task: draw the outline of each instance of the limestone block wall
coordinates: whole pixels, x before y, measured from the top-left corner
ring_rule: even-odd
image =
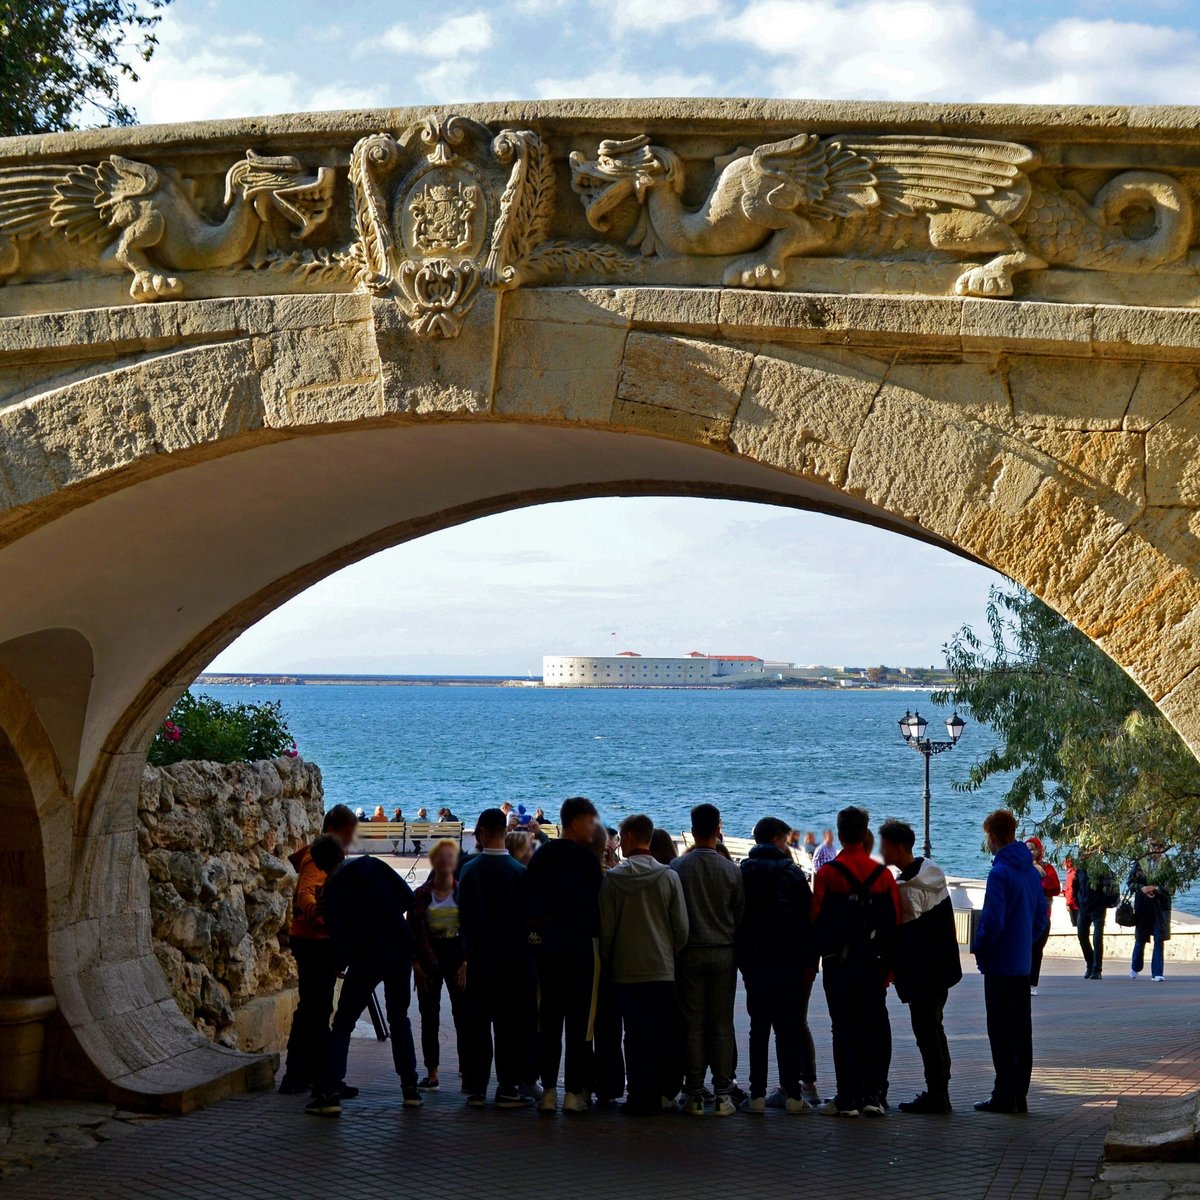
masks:
[[[324,806],[320,768],[301,759],[280,758],[249,764],[184,762],[165,767],[145,766],[140,786],[138,842],[148,875],[154,951],[182,1013],[206,1036],[221,1045],[249,1051],[277,1048],[294,1004],[295,967],[287,948],[286,928],[296,876],[287,857],[319,831]]]

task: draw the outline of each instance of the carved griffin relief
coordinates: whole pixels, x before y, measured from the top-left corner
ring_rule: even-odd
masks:
[[[418,336],[455,338],[475,302],[481,285],[500,290],[515,287],[547,271],[589,257],[603,271],[620,263],[623,257],[608,246],[588,248],[548,238],[556,206],[554,167],[549,149],[532,130],[505,129],[494,135],[484,126],[460,116],[428,118],[396,138],[384,132],[359,140],[351,155],[350,170],[361,284],[376,294],[393,296]]]
[[[703,204],[693,210],[684,204],[685,172],[681,156],[642,137],[603,141],[594,159],[575,151],[570,158],[572,184],[594,229],[610,231],[615,212],[628,202],[641,209],[628,242],[647,256],[732,256],[723,276],[726,287],[783,288],[789,258],[808,256],[886,257],[889,253],[935,251],[962,260],[980,259],[964,268],[953,288],[960,296],[1011,297],[1014,275],[1053,265],[1143,273],[1185,256],[1192,233],[1192,203],[1183,183],[1160,172],[1126,171],[1107,182],[1091,203],[1046,175],[1030,176],[1039,163],[1036,151],[1013,142],[925,136],[820,136],[807,133],[714,159],[716,177]],[[1126,215],[1133,210],[1150,211],[1150,231],[1132,237],[1126,230]]]
[[[170,272],[220,268],[240,264],[252,254],[273,214],[280,214],[292,227],[295,240],[305,240],[327,218],[333,198],[334,174],[328,167],[306,176],[300,162],[292,156],[266,157],[251,150],[226,172],[223,220],[212,222],[198,210],[186,182],[163,169],[115,155],[97,164],[0,168],[0,279],[21,269],[24,247],[33,241],[66,242],[65,263],[125,268],[134,274],[129,294],[138,301],[181,295],[184,284]]]

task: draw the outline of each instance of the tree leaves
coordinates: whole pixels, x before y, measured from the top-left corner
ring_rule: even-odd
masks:
[[[945,649],[948,666],[958,682],[954,691],[935,694],[935,702],[951,700],[1001,735],[997,747],[972,767],[962,790],[975,790],[996,774],[1012,773],[1007,802],[1019,816],[1034,820],[1037,833],[1063,846],[1077,846],[1085,857],[1104,857],[1118,872],[1130,859],[1144,855],[1150,838],[1160,838],[1168,847],[1180,880],[1190,880],[1200,873],[1200,763],[1146,694],[1084,634],[1028,592],[993,588],[989,596],[987,641],[965,626]]]
[[[279,701],[254,704],[230,704],[206,695],[198,695],[189,691],[178,700],[153,739],[148,754],[148,763],[159,766],[186,760],[210,761],[219,763],[248,762],[294,754],[295,745]]]
[[[134,124],[134,112],[118,98],[121,79],[136,80],[135,60],[149,61],[157,43],[153,31],[168,0],[58,0],[52,3],[35,0],[0,0],[0,135],[37,134],[75,128],[81,119],[105,126]]]

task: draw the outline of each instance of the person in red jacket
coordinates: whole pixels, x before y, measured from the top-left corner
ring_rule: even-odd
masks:
[[[822,956],[824,989],[831,1018],[837,1095],[817,1108],[822,1115],[884,1117],[892,1045],[886,998],[892,971],[896,931],[900,922],[900,897],[894,877],[884,866],[871,860],[864,847],[870,815],[864,810],[852,806],[838,813],[837,824],[842,851],[816,873],[811,911],[817,950]]]
[[[1050,929],[1049,922],[1053,897],[1061,893],[1060,881],[1055,867],[1045,859],[1043,843],[1035,836],[1031,836],[1026,839],[1026,844],[1033,858],[1033,864],[1040,877],[1043,891],[1047,905],[1047,926],[1033,946],[1030,977],[1031,995],[1037,995],[1041,964]]]

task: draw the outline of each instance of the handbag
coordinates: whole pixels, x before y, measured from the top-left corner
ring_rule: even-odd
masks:
[[[1133,893],[1126,893],[1117,906],[1115,913],[1116,924],[1123,927],[1133,927],[1136,923]]]

